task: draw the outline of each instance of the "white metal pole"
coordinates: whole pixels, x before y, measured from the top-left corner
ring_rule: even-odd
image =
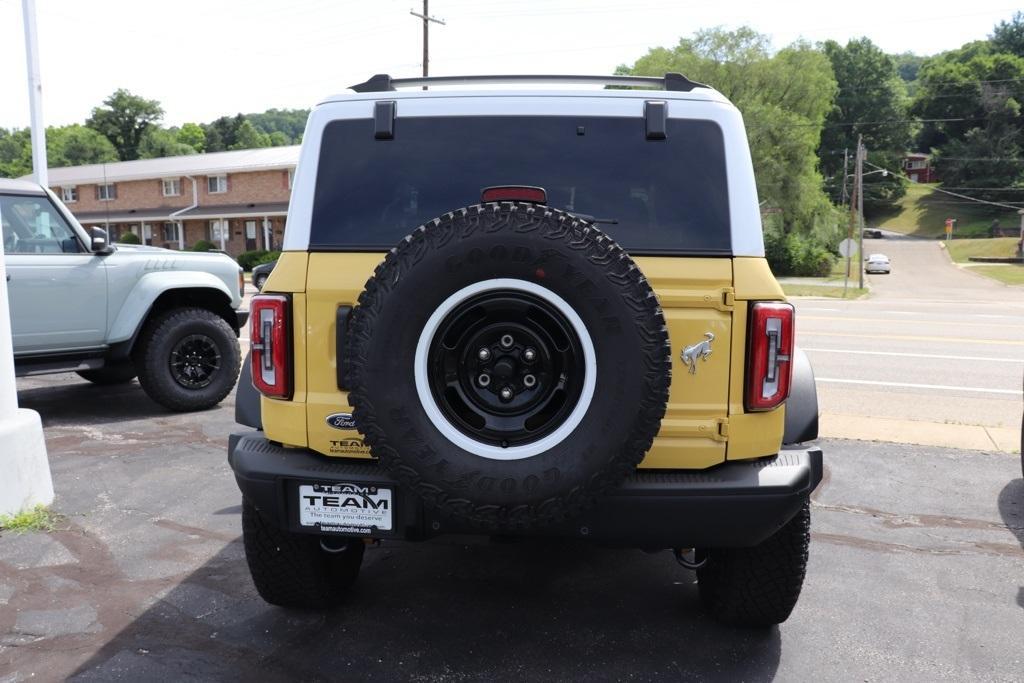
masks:
[[[270,251],[272,247],[270,236],[270,223],[268,217],[264,215],[262,223],[264,242],[263,246],[265,250]]]
[[[14,414],[18,408],[13,361],[13,350],[7,288],[7,277],[2,239],[0,241],[0,422],[6,416]]]
[[[45,131],[42,110],[42,88],[37,39],[35,4],[35,0],[22,0],[29,93],[31,141],[33,166],[33,174],[36,182],[45,187],[48,187],[48,176]]]

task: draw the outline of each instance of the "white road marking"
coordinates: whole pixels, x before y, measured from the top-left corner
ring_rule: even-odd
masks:
[[[910,383],[893,382],[817,377],[814,381],[824,383],[835,383],[863,385],[908,388],[947,391],[963,391],[975,393],[990,393],[1019,396],[1024,394],[1023,390],[997,389],[974,387],[966,387]]]
[[[965,361],[985,361],[1024,364],[1024,358],[1001,358],[972,356],[928,354],[858,350],[846,349],[832,349],[799,347],[805,351],[821,353],[828,353],[885,356],[950,360]]]
[[[944,325],[965,326],[991,328],[1024,328],[1024,324],[1005,324],[997,323],[965,322],[961,320],[952,321],[932,320],[914,320],[910,321],[896,320],[885,320],[886,323],[910,324],[919,325],[925,324],[932,325]],[[833,316],[800,316],[799,320],[837,321],[846,322],[861,322],[876,323],[883,322],[876,318]]]
[[[901,340],[958,343],[1009,345],[1024,346],[1024,341],[1018,340],[997,340],[972,338],[932,336],[906,335],[864,334],[809,331],[800,330],[797,337],[832,337],[859,338],[877,340]]]

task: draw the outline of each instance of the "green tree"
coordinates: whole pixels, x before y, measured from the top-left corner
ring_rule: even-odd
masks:
[[[202,127],[194,123],[186,123],[181,126],[177,133],[177,142],[190,146],[196,152],[205,152],[206,137]]]
[[[833,41],[826,41],[821,47],[831,63],[838,86],[835,102],[825,121],[819,152],[821,170],[825,177],[833,201],[839,202],[845,182],[844,152],[854,155],[858,138],[862,136],[871,163],[888,168],[897,168],[901,157],[911,142],[911,124],[908,119],[905,86],[897,71],[896,61],[866,38],[847,41],[845,47]],[[905,186],[898,176],[875,174],[865,178],[864,198],[866,215],[871,215],[892,207],[905,193]]]
[[[79,124],[74,124],[66,126],[46,128],[47,163],[51,167],[60,167],[118,161],[117,151],[107,138],[92,129]]]
[[[240,123],[235,132],[235,142],[228,147],[229,150],[251,149],[256,148],[271,147],[271,141],[270,136],[260,131],[247,119],[243,119]]]
[[[0,177],[19,177],[32,172],[30,132],[28,128],[20,129],[9,129],[0,128]]]
[[[259,131],[269,134],[280,132],[287,136],[290,144],[298,143],[301,139],[309,113],[308,109],[272,109],[261,113],[249,114],[245,115]]]
[[[139,148],[143,135],[148,128],[161,120],[164,112],[159,102],[137,96],[124,89],[119,89],[103,101],[103,106],[94,108],[90,117],[86,122],[87,126],[105,136],[116,147],[120,160],[131,160],[139,158]]]
[[[631,66],[619,66],[618,73],[640,75],[660,75],[672,71],[680,72],[695,80],[710,84],[730,99],[742,112],[746,122],[760,199],[768,206],[782,212],[770,214],[771,227],[784,233],[797,232],[812,236],[816,242],[824,244],[837,239],[839,216],[822,189],[822,178],[817,169],[817,151],[822,123],[832,107],[836,84],[829,61],[821,52],[804,43],[796,43],[772,55],[768,38],[745,26],[732,32],[718,28],[698,31],[692,38],[683,39],[673,48],[655,47]]]
[[[203,126],[206,137],[206,152],[216,152],[231,149],[236,145],[238,131],[245,117],[240,113],[233,117],[223,116]]]
[[[1008,53],[1024,58],[1024,12],[1016,11],[1009,22],[1003,20],[995,27],[990,40],[995,51]]]
[[[193,147],[178,140],[178,131],[166,129],[158,126],[150,126],[143,135],[138,148],[138,158],[142,159],[189,155],[197,153]]]
[[[270,132],[269,138],[270,146],[276,147],[283,146],[287,146],[292,144],[292,142],[285,133],[279,131]]]

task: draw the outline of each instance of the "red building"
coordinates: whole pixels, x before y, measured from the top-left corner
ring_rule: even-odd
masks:
[[[938,182],[938,179],[930,163],[930,156],[922,153],[907,153],[902,163],[903,173],[913,182],[929,183]]]

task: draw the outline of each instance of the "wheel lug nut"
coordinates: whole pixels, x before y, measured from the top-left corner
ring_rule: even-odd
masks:
[[[531,374],[528,374],[523,377],[523,383],[525,387],[530,388],[534,387],[536,384],[536,380],[535,376]]]
[[[503,401],[509,401],[513,398],[514,394],[513,390],[508,386],[504,386],[500,391],[500,396]]]
[[[513,337],[509,334],[505,334],[500,338],[500,343],[503,348],[511,348],[514,343]]]
[[[527,362],[533,362],[536,358],[536,352],[533,348],[529,347],[523,351],[523,359]]]
[[[478,378],[478,382],[481,387],[486,387],[490,385],[491,379],[490,375],[483,373],[485,374],[480,374]]]
[[[485,362],[489,360],[491,356],[491,353],[489,349],[485,347],[479,349],[477,356],[479,360]]]

